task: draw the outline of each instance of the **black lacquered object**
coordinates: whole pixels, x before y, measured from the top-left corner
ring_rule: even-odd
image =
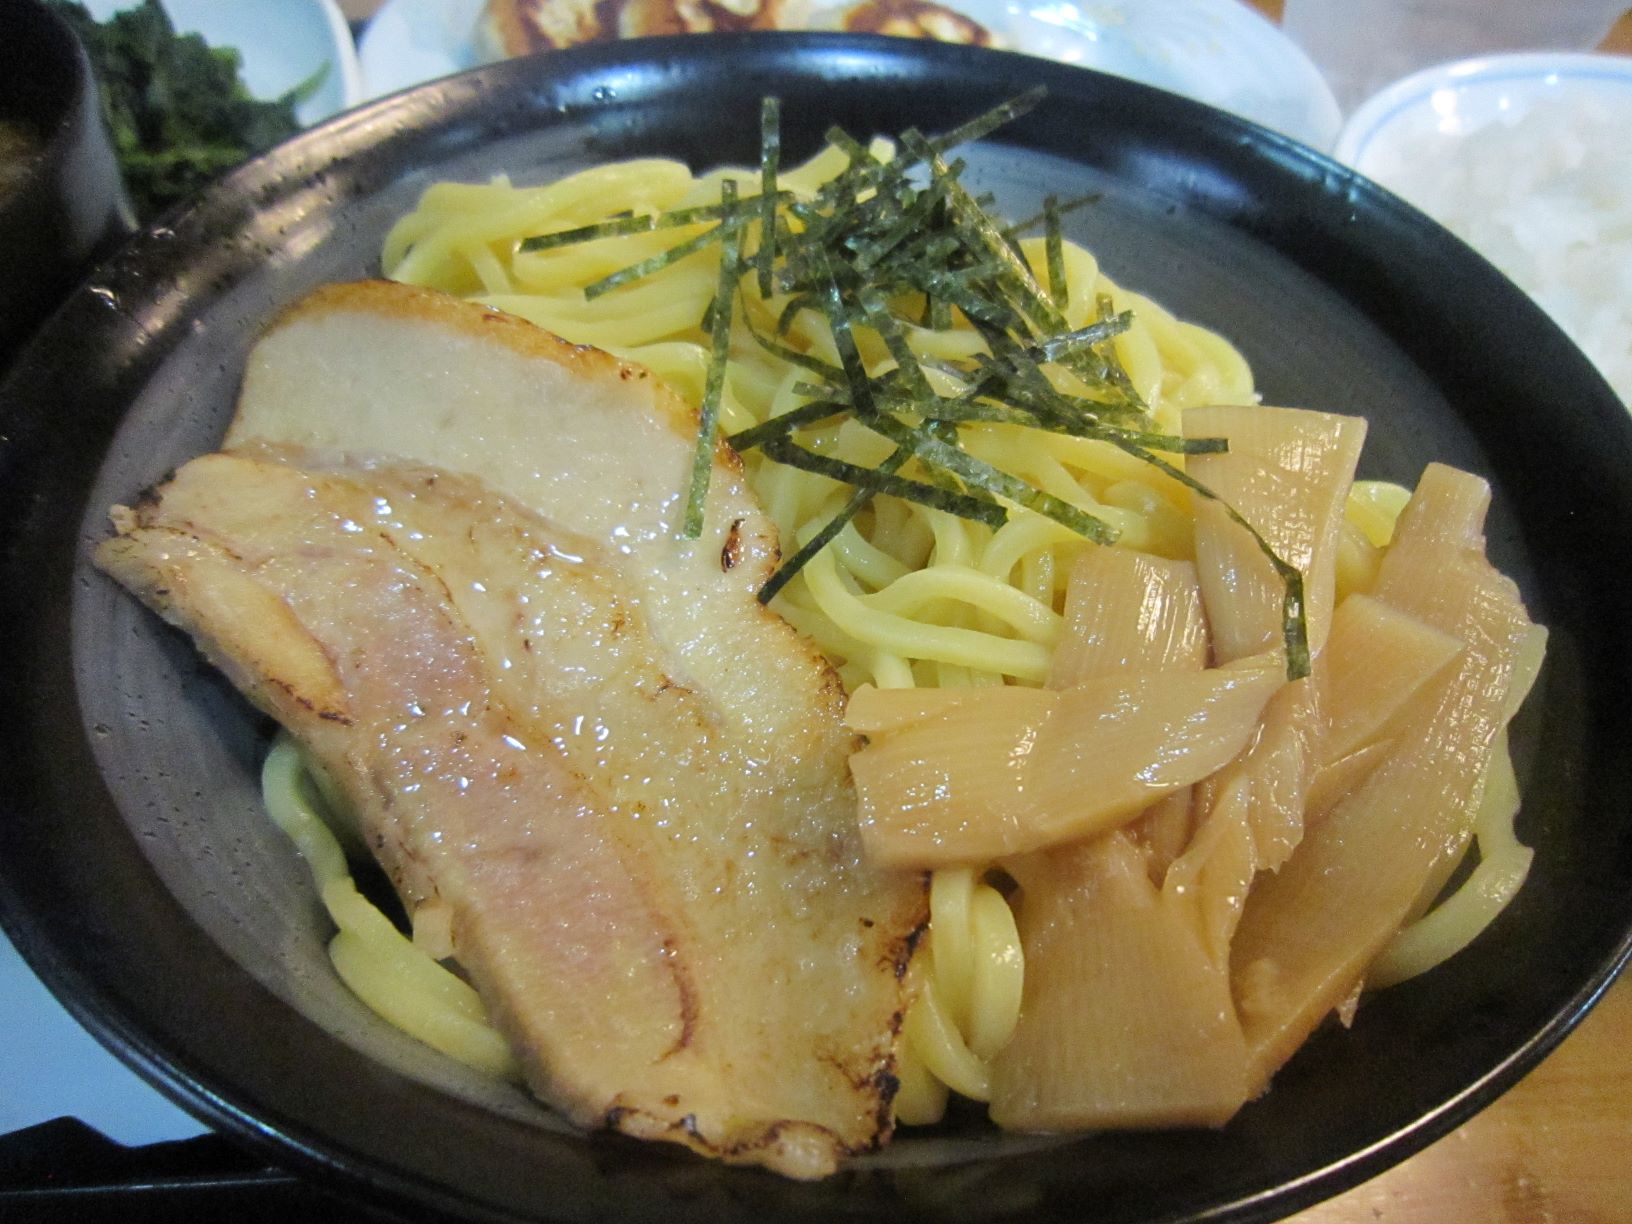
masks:
[[[0,120],[20,125],[39,146],[17,188],[0,194],[0,371],[14,351],[75,285],[94,258],[107,254],[132,228],[119,170],[101,118],[96,88],[87,59],[65,23],[36,0],[0,0]]]
[[[1181,1221],[1272,1218],[1356,1183],[1445,1133],[1508,1086],[1559,1042],[1627,959],[1632,928],[1632,662],[1619,643],[1632,605],[1632,419],[1580,354],[1517,289],[1447,233],[1364,179],[1292,142],[1229,116],[1141,86],[1030,58],[907,41],[819,35],[635,41],[499,65],[413,90],[334,120],[240,169],[101,268],[27,351],[0,395],[0,507],[8,527],[0,571],[0,917],[27,958],[85,1023],[177,1100],[310,1183],[391,1211],[497,1220]],[[661,154],[704,166],[755,161],[760,96],[780,95],[788,160],[814,152],[829,123],[858,135],[944,129],[1041,81],[1051,92],[1038,110],[968,152],[969,181],[1013,217],[1032,215],[1045,195],[1099,197],[1066,224],[1116,278],[1232,339],[1252,362],[1265,401],[1364,414],[1372,424],[1362,475],[1410,480],[1438,459],[1486,474],[1496,488],[1490,550],[1553,634],[1548,666],[1514,733],[1525,804],[1519,834],[1538,851],[1530,883],[1493,928],[1453,963],[1365,1002],[1352,1029],[1324,1028],[1256,1101],[1223,1130],[1043,1138],[996,1133],[973,1108],[814,1185],[708,1163],[678,1150],[574,1132],[518,1091],[486,1082],[387,1028],[338,985],[322,952],[327,930],[302,864],[259,809],[255,772],[267,730],[190,648],[87,565],[107,510],[221,439],[248,347],[277,309],[323,282],[377,274],[380,238],[432,180],[506,174],[530,184],[613,158]]]

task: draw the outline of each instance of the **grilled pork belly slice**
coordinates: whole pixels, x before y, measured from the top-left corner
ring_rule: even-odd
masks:
[[[347,792],[408,908],[451,913],[454,949],[521,1058],[533,1088],[583,1126],[605,1125],[797,1176],[816,1176],[887,1137],[905,957],[925,911],[922,879],[862,864],[836,679],[817,654],[753,598],[775,555],[774,533],[748,495],[730,453],[721,449],[703,542],[675,542],[664,517],[675,510],[693,422],[643,373],[540,333],[491,342],[492,333],[536,328],[439,298],[421,314],[362,313],[382,330],[355,340],[352,369],[313,363],[307,389],[337,414],[412,384],[389,376],[405,350],[389,336],[402,325],[421,370],[434,367],[465,392],[449,401],[399,393],[374,442],[325,452],[244,442],[236,452],[197,459],[134,510],[116,512],[120,534],[100,548],[98,562],[168,619],[188,630],[248,696],[298,735]],[[422,465],[409,444],[391,458],[388,416],[402,445],[461,435],[457,414],[471,404],[500,479],[480,479]],[[494,487],[523,470],[522,487],[603,516],[574,531]],[[479,408],[512,395],[509,434]]]
[[[256,443],[287,444],[370,458],[405,460],[470,475],[557,525],[596,541],[630,584],[676,682],[708,695],[743,747],[783,789],[831,788],[854,741],[839,728],[845,700],[842,683],[819,651],[755,598],[780,558],[774,527],[749,489],[734,451],[718,447],[700,540],[678,539],[697,428],[697,413],[647,371],[592,347],[573,345],[524,320],[429,290],[383,280],[319,288],[275,322],[250,355],[238,408],[224,444],[230,450]]]
[[[297,734],[343,788],[409,909],[433,902],[451,912],[454,950],[513,1044],[536,1091],[583,1126],[603,1124],[805,1177],[831,1172],[840,1155],[872,1146],[886,1130],[905,938],[917,923],[917,885],[861,865],[852,797],[836,772],[826,795],[777,793],[705,695],[675,682],[645,624],[639,600],[593,542],[553,527],[475,482],[426,469],[331,467],[309,455],[223,454],[197,459],[121,522],[121,534],[100,548],[99,563],[164,616],[187,630],[250,698]]]

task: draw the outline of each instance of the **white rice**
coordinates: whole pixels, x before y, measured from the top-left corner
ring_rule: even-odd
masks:
[[[1632,405],[1632,134],[1632,103],[1618,107],[1591,97],[1568,101],[1561,98],[1539,100],[1517,119],[1497,119],[1467,135],[1423,130],[1367,160],[1366,172],[1447,226],[1531,294],[1593,360],[1623,400]]]

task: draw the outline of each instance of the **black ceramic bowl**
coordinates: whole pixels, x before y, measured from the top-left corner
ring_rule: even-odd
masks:
[[[105,254],[132,229],[118,168],[101,119],[96,89],[88,61],[65,23],[36,0],[0,0],[0,122],[18,124],[38,146],[19,185],[0,194],[0,371],[23,340],[67,294],[94,258]]]
[[[0,916],[30,961],[82,1020],[180,1102],[297,1170],[360,1198],[494,1219],[1186,1220],[1271,1217],[1353,1184],[1441,1135],[1509,1085],[1563,1037],[1627,958],[1632,920],[1631,661],[1619,642],[1632,602],[1632,420],[1585,360],[1516,289],[1448,235],[1366,181],[1275,134],[1147,88],[1027,58],[904,41],[774,36],[639,42],[496,66],[418,89],[340,118],[238,171],[102,269],[31,347],[0,397],[4,702],[0,706]],[[1324,1028],[1256,1101],[1224,1130],[1047,1138],[997,1134],[973,1109],[813,1185],[707,1163],[678,1150],[574,1133],[520,1092],[482,1080],[387,1028],[338,984],[322,952],[327,931],[302,865],[260,810],[254,775],[266,730],[187,645],[87,566],[86,548],[105,533],[105,511],[221,438],[248,345],[276,309],[320,283],[376,273],[380,236],[431,180],[506,173],[533,182],[611,158],[664,153],[701,166],[754,159],[759,97],[781,95],[790,157],[812,152],[830,122],[859,134],[944,128],[1041,80],[1052,92],[1036,112],[970,152],[970,177],[1011,215],[1030,215],[1044,193],[1101,195],[1069,222],[1119,279],[1224,332],[1250,357],[1267,401],[1366,413],[1373,423],[1365,474],[1413,480],[1428,459],[1485,472],[1496,486],[1490,550],[1554,634],[1548,666],[1516,733],[1526,804],[1519,831],[1538,850],[1532,878],[1508,912],[1464,955],[1421,979],[1366,1000],[1352,1029]]]

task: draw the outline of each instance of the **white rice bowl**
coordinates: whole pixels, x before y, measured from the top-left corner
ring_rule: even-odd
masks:
[[[1531,54],[1469,60],[1419,73],[1387,88],[1359,108],[1339,138],[1335,155],[1425,211],[1474,247],[1532,296],[1589,355],[1622,399],[1632,405],[1632,139],[1632,59],[1598,55]]]

